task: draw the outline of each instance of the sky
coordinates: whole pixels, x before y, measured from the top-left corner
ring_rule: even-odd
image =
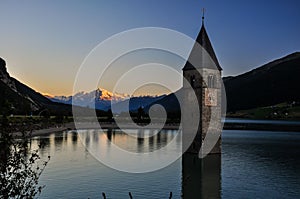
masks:
[[[135,28],[150,27],[157,27],[166,28],[178,31],[195,39],[201,27],[202,8],[205,8],[205,26],[219,61],[223,69],[223,76],[236,75],[251,70],[268,62],[300,50],[300,0],[270,0],[262,1],[256,0],[248,1],[228,0],[224,1],[210,0],[191,0],[187,1],[177,0],[164,1],[158,0],[145,1],[137,0],[91,1],[68,0],[37,1],[8,1],[0,0],[0,22],[1,26],[0,39],[0,57],[6,60],[8,71],[11,75],[39,92],[54,95],[72,95],[74,81],[78,70],[88,54],[100,43],[115,34]],[[112,86],[108,84],[99,85],[111,91]],[[119,67],[115,67],[116,72]]]

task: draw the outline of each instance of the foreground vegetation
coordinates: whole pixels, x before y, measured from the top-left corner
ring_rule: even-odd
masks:
[[[51,157],[49,155],[47,160],[41,160],[38,150],[39,149],[31,150],[29,146],[31,141],[29,135],[30,130],[30,126],[26,125],[22,125],[14,126],[10,125],[9,120],[4,117],[1,122],[0,131],[0,194],[0,198],[6,199],[15,198],[22,198],[31,199],[40,194],[44,186],[40,185],[38,181],[41,174],[45,168]],[[13,135],[15,131],[21,132],[21,137],[17,138]]]

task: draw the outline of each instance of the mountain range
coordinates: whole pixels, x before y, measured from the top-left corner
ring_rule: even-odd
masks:
[[[53,97],[49,96],[45,96],[49,99],[54,102],[57,102],[71,105],[72,103],[79,106],[92,108],[94,107],[97,109],[108,111],[107,110],[111,108],[109,108],[111,103],[115,103],[128,99],[129,97],[128,95],[124,94],[113,93],[101,88],[99,88],[95,90],[90,92],[79,92],[72,96],[55,96]]]
[[[113,109],[115,113],[121,113],[127,109],[127,105],[129,102],[129,110],[136,110],[140,107],[146,106],[156,101],[165,97],[165,95],[157,96],[142,96],[130,97],[129,95],[125,94],[113,93],[102,88],[99,88],[95,90],[90,92],[79,92],[72,96],[45,96],[49,99],[54,102],[62,103],[71,105],[72,103],[79,106],[92,108],[94,107],[97,109],[107,111],[111,109],[111,103],[114,107]]]
[[[0,115],[9,110],[15,114],[37,114],[46,109],[51,114],[66,114],[70,115],[72,110],[71,104],[73,100],[75,105],[92,108],[93,103],[95,100],[95,108],[106,111],[111,109],[110,104],[113,103],[117,112],[121,112],[125,110],[125,104],[129,103],[129,107],[132,112],[140,107],[144,107],[146,111],[154,104],[159,104],[165,107],[168,112],[176,113],[180,112],[179,104],[174,94],[158,96],[148,96],[132,97],[122,94],[114,94],[102,88],[89,92],[80,92],[72,96],[68,96],[46,97],[10,76],[7,71],[6,66],[6,62],[0,58]],[[227,99],[227,110],[230,112],[260,107],[271,106],[281,103],[288,102],[300,102],[300,53],[296,52],[281,58],[273,61],[243,74],[236,76],[224,77],[223,80],[225,87]],[[177,90],[177,95],[181,95],[181,90]]]

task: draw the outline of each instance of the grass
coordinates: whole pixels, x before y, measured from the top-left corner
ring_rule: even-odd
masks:
[[[227,117],[235,117],[253,119],[263,119],[292,120],[300,120],[300,106],[289,103],[282,103],[273,106],[263,107],[252,109],[246,110],[242,110],[234,112],[227,113]]]

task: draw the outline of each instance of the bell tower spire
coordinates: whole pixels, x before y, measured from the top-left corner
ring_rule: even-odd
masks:
[[[202,145],[208,132],[217,134],[217,133],[221,132],[221,87],[221,75],[222,69],[219,63],[205,28],[204,23],[204,17],[205,11],[203,8],[202,19],[202,26],[194,44],[189,57],[183,69],[183,75],[186,81],[183,81],[184,104],[183,109],[185,116],[192,118],[194,117],[192,111],[196,103],[198,104],[200,116],[199,127],[198,125],[197,133],[192,143],[186,152],[199,153]],[[219,139],[210,153],[221,153],[221,140]],[[182,124],[183,134],[193,131],[187,122]],[[190,97],[191,93],[196,93],[197,101]],[[213,127],[210,127],[212,123]]]
[[[204,19],[205,13],[205,8],[202,8],[202,26],[204,26],[204,21],[205,17]]]

